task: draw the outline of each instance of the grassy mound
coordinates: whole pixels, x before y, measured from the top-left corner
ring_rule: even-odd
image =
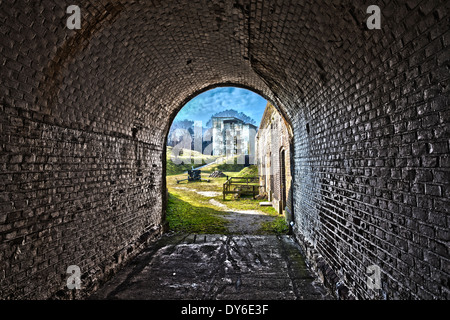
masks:
[[[252,165],[248,167],[246,167],[241,170],[237,176],[242,177],[257,177],[258,175],[258,169],[256,165]]]
[[[192,167],[196,168],[209,163],[213,162],[217,157],[209,155],[204,155],[200,152],[182,149],[182,154],[172,156],[173,151],[173,147],[167,147],[166,158],[166,175],[177,175],[192,169]],[[201,161],[201,163],[195,163]]]
[[[228,159],[222,158],[222,161],[209,167],[212,171],[233,172],[239,172],[245,168],[245,164],[238,164],[238,157],[234,157],[233,159]]]

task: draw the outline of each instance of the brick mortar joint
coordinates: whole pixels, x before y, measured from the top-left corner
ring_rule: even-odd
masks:
[[[340,300],[355,300],[356,298],[353,292],[335,272],[322,256],[318,252],[310,242],[306,240],[299,230],[293,233],[293,237],[300,246],[307,265],[311,271],[315,273],[325,286],[333,295],[335,297]]]
[[[90,295],[96,292],[98,288],[104,285],[115,275],[121,270],[145,249],[147,245],[157,240],[164,233],[165,227],[164,222],[158,225],[154,225],[143,230],[143,232],[132,241],[122,248],[114,253],[109,255],[109,258],[103,261],[91,269],[81,274],[82,284],[82,290],[68,290],[65,286],[54,292],[49,295],[49,300],[81,300],[88,299]]]
[[[137,143],[150,148],[155,151],[162,152],[163,150],[159,144],[157,144],[139,139],[128,134],[112,131],[101,131],[97,130],[93,127],[87,126],[82,127],[64,125],[56,120],[62,120],[55,117],[37,111],[31,110],[16,106],[12,106],[5,102],[0,102],[0,112],[6,113],[6,119],[10,120],[10,117],[15,117],[40,125],[57,128],[63,130],[68,130],[82,134],[100,136],[115,139],[122,139],[133,143]],[[17,114],[8,113],[5,109],[5,107],[11,110],[16,110]],[[133,129],[136,126],[132,125]]]

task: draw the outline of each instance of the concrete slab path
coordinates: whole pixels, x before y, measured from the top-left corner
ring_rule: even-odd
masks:
[[[172,234],[163,236],[160,240],[148,247],[113,278],[89,298],[94,299],[155,300],[163,299],[168,300],[287,300],[302,299],[315,300],[333,298],[308,269],[297,245],[289,236],[253,235],[235,235],[231,236],[217,235]]]

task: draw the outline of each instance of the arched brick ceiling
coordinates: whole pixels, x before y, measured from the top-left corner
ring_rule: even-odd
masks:
[[[0,269],[4,269],[0,297],[49,297],[66,285],[60,281],[68,265],[79,262],[93,283],[115,268],[125,255],[165,230],[164,140],[174,115],[192,97],[214,86],[233,84],[254,90],[275,103],[292,124],[294,134],[292,207],[294,219],[294,234],[304,243],[310,243],[334,272],[338,272],[356,291],[358,297],[372,297],[376,294],[366,290],[366,265],[377,264],[385,271],[389,298],[448,298],[448,255],[449,143],[448,132],[449,33],[448,28],[449,0],[378,0],[382,15],[381,30],[368,30],[366,9],[374,1],[344,0],[173,0],[169,1],[131,0],[62,0],[2,0],[0,7],[0,117],[2,172],[0,183],[1,224]],[[83,15],[81,30],[68,30],[66,7],[78,4]],[[327,271],[334,284],[337,278]]]
[[[390,39],[383,39],[383,44],[378,45],[379,33],[365,30],[366,7],[363,3],[356,5],[347,1],[282,1],[273,2],[263,1],[78,1],[82,14],[82,29],[77,31],[68,30],[64,25],[68,16],[65,11],[71,1],[43,2],[19,0],[7,10],[15,11],[8,18],[16,17],[22,24],[20,33],[27,36],[21,40],[22,69],[21,76],[26,78],[30,87],[29,106],[33,108],[37,99],[40,111],[53,121],[90,130],[131,135],[132,126],[142,126],[141,138],[157,142],[168,129],[169,121],[186,100],[208,87],[224,84],[235,84],[253,89],[272,100],[291,118],[304,106],[327,103],[323,99],[325,91],[335,97],[364,77],[364,73],[355,74],[354,68],[364,69],[364,64],[378,64],[370,59],[379,55],[379,48],[386,47]],[[388,2],[385,16],[396,7]],[[402,18],[402,12],[396,11],[396,17],[389,24]],[[4,29],[11,29],[13,24],[6,21]],[[11,97],[22,94],[20,88]],[[14,32],[4,32],[14,38]],[[41,18],[33,20],[35,14]]]

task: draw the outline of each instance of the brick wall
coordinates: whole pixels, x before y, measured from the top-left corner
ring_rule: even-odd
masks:
[[[135,254],[146,241],[162,232],[161,213],[162,202],[161,191],[162,170],[161,163],[161,150],[133,139],[96,134],[62,127],[35,120],[35,113],[1,104],[0,109],[3,141],[2,152],[2,177],[0,186],[2,209],[0,267],[3,271],[1,291],[2,298],[44,298],[64,288],[64,281],[68,276],[65,272],[70,265],[78,265],[83,273],[84,294],[95,287],[100,279],[105,278],[125,259]],[[64,297],[69,292],[62,290]]]
[[[295,137],[295,194],[294,198],[296,219],[295,232],[312,259],[316,260],[316,269],[328,279],[330,287],[341,292],[342,283],[352,289],[355,298],[418,299],[449,298],[448,257],[449,157],[448,86],[443,82],[448,81],[448,28],[439,23],[444,14],[443,3],[422,2],[417,7],[411,3],[391,11],[384,9],[384,20],[395,19],[402,26],[380,34],[375,34],[364,43],[356,40],[351,43],[355,53],[340,63],[340,72],[328,79],[319,96],[307,96],[293,121]],[[381,290],[371,290],[367,285],[367,266],[376,265],[381,269]],[[364,52],[364,60],[358,59],[358,48],[366,47],[371,49]]]
[[[449,130],[448,82],[449,78],[449,1],[439,0],[377,1],[382,11],[382,30],[368,30],[365,24],[368,1],[268,1],[256,0],[151,2],[145,1],[78,1],[82,14],[82,30],[67,30],[66,25],[68,1],[5,0],[0,8],[0,131],[0,171],[0,298],[44,298],[70,295],[65,286],[67,265],[80,265],[84,286],[92,288],[147,241],[161,232],[164,219],[164,143],[170,124],[178,110],[195,95],[219,85],[236,85],[256,91],[275,104],[294,128],[293,194],[295,223],[294,232],[316,267],[333,289],[340,280],[356,298],[371,298],[385,294],[389,298],[448,298]],[[366,267],[376,264],[382,269],[382,292],[368,289]]]
[[[281,215],[287,206],[292,212],[292,201],[289,196],[292,187],[291,166],[291,147],[290,143],[292,137],[288,128],[289,124],[285,120],[272,104],[268,103],[260,124],[256,138],[257,144],[257,160],[258,172],[260,176],[260,185],[264,187],[264,192],[268,195],[268,200],[272,202],[272,205]],[[281,150],[286,154],[284,160],[285,180],[284,190],[281,189],[282,184],[281,169],[282,169]],[[282,206],[282,193],[285,193],[285,206]]]

